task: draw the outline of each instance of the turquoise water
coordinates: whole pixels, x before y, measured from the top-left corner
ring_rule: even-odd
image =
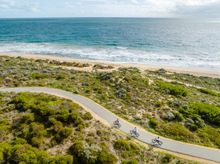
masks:
[[[199,20],[175,19],[154,19],[148,18],[144,19],[138,18],[64,18],[60,19],[0,19],[0,53],[28,53],[54,55],[76,58],[112,61],[116,62],[135,63],[141,63],[153,65],[170,66],[193,68],[202,68],[211,70],[220,71],[220,21],[208,19]]]

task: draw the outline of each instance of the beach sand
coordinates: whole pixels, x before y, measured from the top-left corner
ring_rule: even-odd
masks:
[[[188,68],[174,67],[162,66],[158,65],[158,66],[153,65],[137,64],[121,63],[105,61],[96,60],[80,59],[76,59],[72,58],[55,56],[51,55],[35,54],[19,54],[13,53],[15,54],[4,53],[0,53],[0,56],[19,57],[21,57],[29,59],[35,59],[50,60],[54,60],[62,62],[75,62],[84,64],[87,63],[93,65],[97,64],[111,66],[115,69],[122,67],[124,68],[131,67],[135,67],[141,70],[142,71],[148,70],[151,71],[155,71],[160,69],[164,69],[170,72],[182,73],[186,74],[190,74],[196,76],[205,76],[209,77],[220,78],[220,70],[219,72],[215,72],[203,69],[193,68]],[[75,68],[77,69],[87,71],[91,71],[89,67],[86,67],[82,68]]]

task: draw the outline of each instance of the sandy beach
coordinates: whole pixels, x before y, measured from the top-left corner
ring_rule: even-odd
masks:
[[[49,60],[53,60],[65,62],[72,62],[83,63],[81,64],[87,63],[93,65],[98,64],[110,66],[114,67],[114,69],[116,69],[120,67],[135,67],[141,70],[142,71],[148,70],[153,71],[155,71],[159,69],[164,69],[170,72],[182,73],[186,74],[190,74],[196,76],[205,76],[209,77],[220,78],[220,71],[216,72],[211,71],[203,69],[193,68],[186,68],[176,67],[160,66],[140,64],[136,64],[112,62],[107,61],[95,60],[81,59],[77,59],[66,57],[61,57],[53,55],[35,54],[28,54],[4,53],[0,53],[0,56],[19,57],[25,58],[28,59],[36,59]],[[86,68],[79,68],[82,69],[85,71],[89,71],[89,68],[88,68],[84,67]]]

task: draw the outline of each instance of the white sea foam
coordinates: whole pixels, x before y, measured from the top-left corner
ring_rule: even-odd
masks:
[[[184,67],[189,67],[209,69],[220,71],[220,54],[216,54],[211,56],[209,56],[202,54],[201,55],[177,54],[158,52],[156,53],[142,50],[132,49],[124,47],[108,48],[108,47],[76,46],[70,45],[52,44],[24,43],[0,43],[0,53],[10,53],[43,54],[48,54],[75,58],[82,59],[86,59],[101,60],[118,62],[127,63],[141,63],[146,64],[167,66]]]

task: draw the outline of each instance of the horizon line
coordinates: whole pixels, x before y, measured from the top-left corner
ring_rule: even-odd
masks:
[[[69,16],[64,17],[60,16],[62,17],[57,16],[59,17],[51,16],[52,17],[48,16],[50,17],[0,17],[0,19],[69,19],[74,18],[78,19],[83,18],[103,18],[118,19],[122,18],[135,19],[198,19],[198,18],[198,17],[181,17],[176,16],[164,17],[158,17],[160,16],[156,17],[157,16],[153,17],[154,16],[150,17],[134,17],[130,16],[132,17],[123,16],[125,17],[121,16],[114,16],[116,17],[104,16],[99,17],[93,16],[95,17],[91,16],[79,16],[67,17]],[[210,17],[199,17],[199,18],[202,18],[206,19]],[[220,18],[210,18],[211,19],[220,19]]]

